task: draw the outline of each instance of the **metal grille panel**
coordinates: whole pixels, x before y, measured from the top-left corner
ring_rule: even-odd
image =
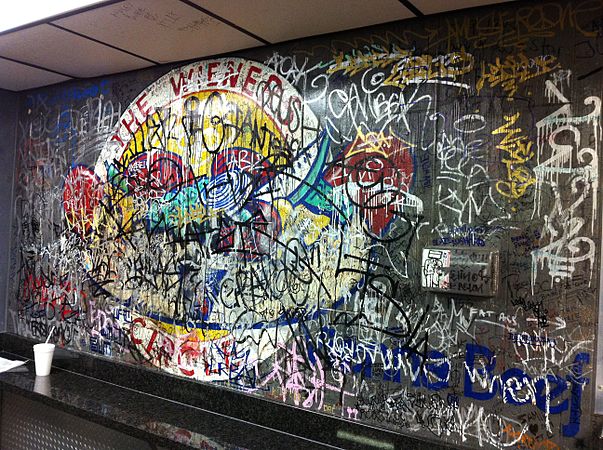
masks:
[[[3,392],[2,406],[0,446],[2,450],[116,450],[152,449],[148,443],[124,434],[55,409],[43,404],[9,392]]]

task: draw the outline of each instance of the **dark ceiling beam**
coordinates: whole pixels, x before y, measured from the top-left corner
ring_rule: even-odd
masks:
[[[413,4],[412,4],[410,0],[399,0],[402,4],[414,14],[418,17],[422,17],[425,15]]]
[[[0,36],[16,32],[22,30],[30,28],[69,17],[86,12],[98,9],[118,3],[124,2],[126,0],[109,0],[104,2],[90,5],[46,18],[6,30],[0,32]]]
[[[160,63],[137,54],[127,50],[99,40],[92,37],[75,31],[53,23],[48,23],[48,25],[80,37],[102,45],[113,49],[127,54],[134,57],[144,60],[155,65],[159,65]]]
[[[259,41],[266,45],[270,45],[270,42],[255,34],[249,31],[218,15],[188,0],[179,0],[183,3],[217,20],[222,22],[227,25]]]
[[[7,60],[16,63],[34,68],[48,72],[74,79],[80,79],[80,77],[68,74],[44,67],[36,64],[30,63],[12,58],[0,55],[0,59]]]

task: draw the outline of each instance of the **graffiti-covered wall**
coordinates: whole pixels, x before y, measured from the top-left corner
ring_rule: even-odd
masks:
[[[601,103],[603,77],[603,3],[597,0],[525,3],[404,22],[196,62],[38,90],[24,95],[19,116],[11,262],[10,327],[19,334],[40,339],[56,324],[55,340],[66,347],[249,393],[350,420],[459,445],[489,448],[575,448],[590,442],[600,243],[598,156],[602,148]]]

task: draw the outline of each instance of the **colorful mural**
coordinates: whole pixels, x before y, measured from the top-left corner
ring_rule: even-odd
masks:
[[[66,347],[269,398],[350,420],[456,444],[488,448],[572,448],[589,444],[593,389],[594,342],[600,262],[599,162],[603,47],[603,3],[585,1],[542,3],[394,24],[330,38],[242,53],[239,57],[214,58],[179,67],[54,87],[29,93],[20,115],[13,227],[10,326],[16,333],[40,339],[56,325],[55,341]]]

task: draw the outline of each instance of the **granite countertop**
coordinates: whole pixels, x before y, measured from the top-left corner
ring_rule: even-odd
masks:
[[[340,418],[251,395],[210,383],[195,382],[147,368],[120,363],[101,357],[56,347],[54,355],[51,376],[36,379],[33,362],[29,361],[21,371],[0,373],[0,388],[20,394],[91,421],[150,442],[159,447],[177,448],[256,449],[336,449],[361,450],[368,448],[394,450],[411,448],[415,450],[446,450],[452,448],[444,443],[426,440]],[[0,354],[10,359],[32,359],[33,354],[32,346],[36,341],[9,333],[0,333]]]
[[[5,389],[102,425],[142,439],[161,447],[188,449],[192,448],[241,449],[280,449],[284,448],[307,449],[338,448],[263,427],[257,426],[244,421],[127,388],[55,367],[49,377],[36,377],[33,361],[28,361],[25,365],[8,372],[0,373],[0,386]],[[10,359],[25,359],[12,353],[1,352],[0,356]]]

